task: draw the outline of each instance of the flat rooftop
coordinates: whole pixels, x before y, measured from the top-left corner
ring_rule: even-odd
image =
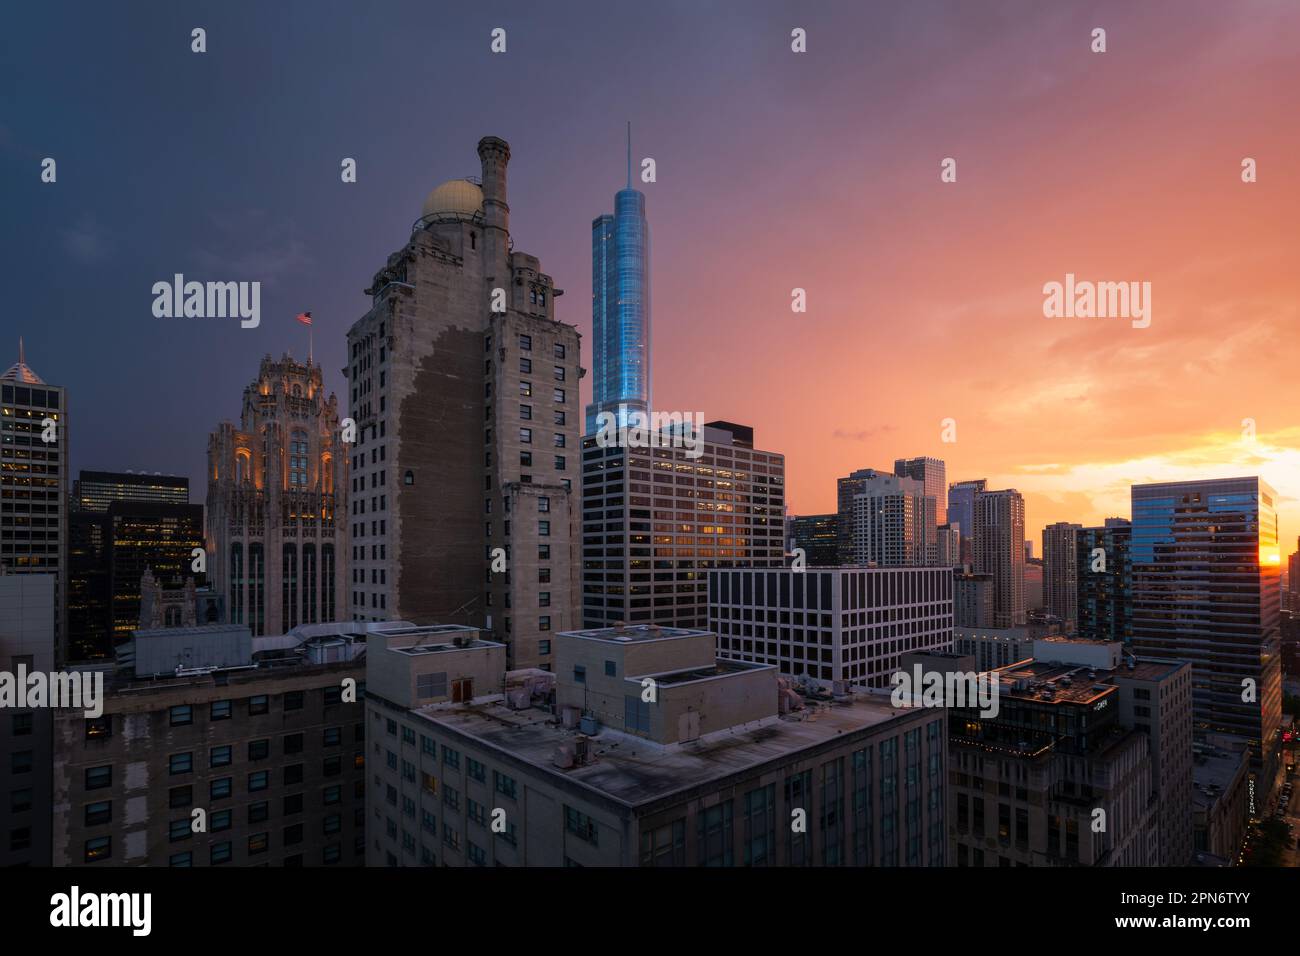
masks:
[[[631,676],[625,679],[639,684],[642,676],[652,676],[659,687],[670,687],[698,681],[732,676],[737,674],[761,670],[776,670],[775,665],[735,660],[718,659],[714,665],[687,669],[659,674]]]
[[[1001,696],[1052,703],[1088,704],[1117,689],[1115,679],[1131,679],[1147,681],[1159,681],[1183,666],[1180,662],[1163,660],[1137,659],[1132,667],[1104,668],[1099,669],[1072,663],[1059,663],[1030,659],[998,669]],[[1052,694],[1045,698],[1042,692],[1049,688]],[[1027,681],[1019,690],[1015,685]]]
[[[561,632],[561,636],[566,636],[611,643],[626,643],[673,639],[705,635],[713,636],[713,632],[708,630],[668,627],[652,625],[619,626]]]
[[[563,728],[555,717],[539,709],[511,710],[504,706],[499,695],[480,698],[469,704],[433,704],[411,711],[436,725],[467,736],[483,746],[512,756],[557,781],[576,783],[632,808],[678,792],[752,769],[853,732],[878,727],[899,718],[925,712],[923,708],[894,708],[888,694],[855,696],[851,702],[838,702],[812,707],[794,717],[773,717],[710,734],[685,744],[663,745],[604,727],[591,741],[592,756],[588,763],[564,771],[551,762],[559,745],[573,742],[581,735]]]

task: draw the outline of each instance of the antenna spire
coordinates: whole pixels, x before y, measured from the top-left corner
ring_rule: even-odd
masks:
[[[632,161],[631,138],[631,125],[629,120],[627,123],[627,188],[632,189]]]
[[[25,354],[23,338],[24,337],[20,336],[20,344],[19,365],[25,365]]]

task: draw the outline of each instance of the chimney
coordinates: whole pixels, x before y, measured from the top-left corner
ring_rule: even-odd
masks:
[[[485,223],[488,229],[500,229],[509,234],[509,209],[507,202],[506,168],[510,157],[509,145],[502,139],[490,136],[482,138],[478,145],[478,152],[481,162],[481,173]]]

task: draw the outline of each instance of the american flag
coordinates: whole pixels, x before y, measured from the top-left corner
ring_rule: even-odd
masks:
[[[296,320],[301,323],[307,325],[312,325],[312,312],[304,312],[296,315]]]

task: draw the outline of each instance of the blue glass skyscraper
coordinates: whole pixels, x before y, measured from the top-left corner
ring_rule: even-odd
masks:
[[[632,187],[632,162],[629,125],[627,186],[616,194],[614,215],[604,214],[593,220],[592,250],[593,312],[593,399],[586,411],[586,433],[591,434],[598,430],[597,415],[606,411],[614,413],[619,426],[649,413],[651,396],[650,335],[650,239],[643,194]]]

